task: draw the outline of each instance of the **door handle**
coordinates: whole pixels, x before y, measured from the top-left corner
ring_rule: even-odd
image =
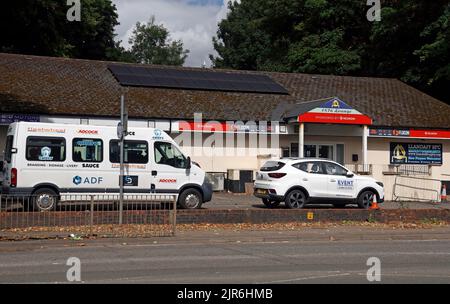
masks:
[[[157,171],[156,170],[152,170],[151,173],[152,176],[156,176],[157,175]]]
[[[336,179],[330,179],[330,182],[336,182]]]
[[[306,178],[301,179],[304,181],[308,181],[308,179]]]

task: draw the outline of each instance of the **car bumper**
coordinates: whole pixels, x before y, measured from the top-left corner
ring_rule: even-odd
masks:
[[[271,201],[282,201],[284,200],[284,196],[270,193],[269,192],[265,193],[259,193],[257,192],[258,188],[255,188],[253,193],[255,197],[261,198],[263,199],[267,199]],[[263,189],[266,190],[268,189]]]
[[[33,190],[33,188],[17,187],[3,187],[2,190],[2,195],[8,196],[19,197],[29,196],[32,194]]]
[[[205,180],[201,186],[203,194],[203,202],[207,202],[211,201],[213,192],[213,188],[211,183]]]

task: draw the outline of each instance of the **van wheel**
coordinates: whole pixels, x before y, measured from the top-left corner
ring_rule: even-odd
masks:
[[[33,194],[31,200],[34,212],[35,211],[48,211],[55,210],[58,202],[58,197],[57,193],[53,190],[48,188],[43,188],[36,190]]]
[[[280,201],[271,201],[267,199],[263,198],[262,201],[265,206],[269,208],[275,208],[279,206],[280,205]]]
[[[368,190],[363,192],[358,196],[357,202],[359,207],[363,209],[368,209],[373,201],[373,196],[376,194],[372,191]]]
[[[203,202],[203,199],[201,194],[198,190],[191,188],[192,189],[187,189],[182,192],[179,197],[178,202],[178,203],[182,209],[200,209]]]
[[[287,194],[285,200],[285,205],[290,209],[300,209],[304,207],[306,202],[306,197],[302,190],[293,190]]]

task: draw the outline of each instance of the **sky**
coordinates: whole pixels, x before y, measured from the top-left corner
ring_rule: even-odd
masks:
[[[162,24],[169,30],[172,40],[182,40],[184,44],[184,48],[190,50],[184,66],[200,67],[205,61],[208,68],[211,64],[209,58],[209,54],[216,54],[212,44],[212,37],[216,35],[218,22],[226,17],[228,0],[113,0],[118,12],[120,25],[116,27],[117,39],[122,41],[122,46],[129,48],[128,39],[136,22],[147,22],[153,14],[155,16],[157,24]]]

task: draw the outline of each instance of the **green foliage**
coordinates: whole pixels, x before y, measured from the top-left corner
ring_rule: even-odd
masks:
[[[152,64],[175,65],[179,66],[183,64],[189,51],[183,49],[183,44],[181,40],[171,41],[169,37],[169,31],[162,25],[155,24],[155,18],[153,17],[145,24],[137,23],[133,31],[133,34],[129,40],[129,42],[132,46],[130,52],[129,52],[134,61],[138,63]]]
[[[114,39],[114,27],[118,24],[117,19],[116,7],[112,4],[111,0],[82,0],[81,5],[81,21],[69,22],[65,16],[70,6],[66,5],[66,0],[16,0],[14,1],[4,1],[0,14],[0,22],[4,30],[0,44],[0,51],[27,54],[84,58],[91,59],[108,59],[109,51],[115,46]]]
[[[366,1],[354,0],[342,0],[338,2],[327,0],[242,0],[230,4],[230,9],[226,19],[220,21],[217,36],[213,40],[214,47],[218,53],[217,57],[210,56],[215,67],[241,69],[316,73],[344,75],[388,77],[398,78],[443,100],[450,101],[450,38],[449,21],[450,15],[449,0],[388,0],[382,1],[381,22],[369,22],[365,15],[370,7],[366,5]]]

